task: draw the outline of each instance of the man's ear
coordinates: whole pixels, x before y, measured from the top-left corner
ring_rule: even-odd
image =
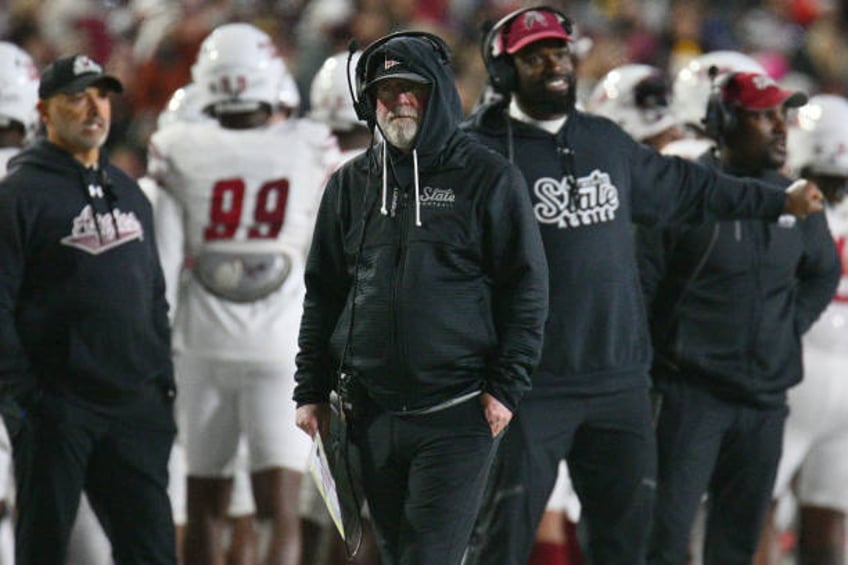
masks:
[[[43,123],[47,124],[47,117],[49,101],[45,100],[39,100],[37,103],[36,108],[38,112],[40,118]]]

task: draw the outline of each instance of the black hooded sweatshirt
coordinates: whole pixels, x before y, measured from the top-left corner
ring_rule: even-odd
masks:
[[[132,400],[144,385],[156,379],[163,388],[173,390],[173,374],[170,356],[170,338],[163,278],[156,249],[150,204],[135,181],[103,159],[97,169],[88,169],[59,147],[43,139],[10,160],[8,174],[0,183],[0,380],[5,390],[15,394],[41,389],[73,398],[90,407],[108,412]],[[93,221],[92,207],[99,221]]]
[[[533,395],[557,394],[594,395],[647,386],[652,350],[635,255],[632,222],[644,225],[703,222],[717,218],[756,217],[774,221],[786,204],[783,191],[755,180],[733,178],[676,157],[666,157],[632,139],[619,126],[605,118],[573,110],[556,135],[508,117],[502,102],[483,107],[464,125],[474,136],[504,155],[514,154],[514,161],[525,176],[547,255],[550,274],[550,307],[541,362],[533,377]]]
[[[651,328],[656,346],[654,382],[661,391],[669,380],[682,378],[727,399],[760,405],[783,405],[788,388],[800,381],[802,376],[801,338],[831,301],[839,281],[841,270],[838,254],[824,214],[812,214],[803,220],[785,219],[777,224],[754,220],[711,222],[701,226],[659,230],[641,229],[638,234],[638,255],[643,287],[651,315]],[[791,181],[774,170],[764,170],[757,177],[786,187]],[[719,161],[708,153],[699,160],[718,169]]]
[[[323,198],[306,267],[307,292],[299,339],[295,397],[297,405],[326,402],[340,363],[358,375],[372,399],[385,409],[399,413],[425,409],[475,391],[486,390],[512,409],[529,386],[529,373],[538,360],[547,305],[547,272],[543,249],[521,173],[507,161],[458,130],[462,110],[448,63],[435,54],[429,41],[406,36],[391,40],[372,57],[398,59],[430,81],[430,94],[413,152],[403,154],[380,143],[332,175]]]

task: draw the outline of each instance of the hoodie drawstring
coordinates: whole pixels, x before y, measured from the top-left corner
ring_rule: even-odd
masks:
[[[413,159],[414,181],[415,209],[415,224],[418,228],[422,226],[420,215],[419,181],[418,166],[417,149],[413,149]]]
[[[387,154],[386,143],[384,142],[382,146],[382,195],[381,214],[385,216],[388,215],[387,202]]]

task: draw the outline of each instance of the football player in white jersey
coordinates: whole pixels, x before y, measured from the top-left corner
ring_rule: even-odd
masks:
[[[282,110],[288,72],[271,39],[252,25],[237,23],[218,27],[204,40],[192,71],[194,83],[202,90],[205,110],[217,118],[217,122],[177,124],[154,134],[151,141],[149,172],[164,189],[156,205],[157,235],[171,303],[175,308],[173,331],[188,476],[188,518],[184,559],[192,564],[220,559],[220,537],[232,485],[233,461],[240,437],[247,438],[262,563],[299,563],[300,529],[296,503],[310,445],[308,439],[295,428],[292,398],[296,340],[303,299],[303,265],[324,183],[340,153],[327,127],[307,120],[285,119]],[[184,267],[189,276],[179,277]]]
[[[667,78],[661,70],[653,66],[641,64],[628,64],[611,69],[595,86],[586,106],[588,111],[608,118],[619,124],[630,136],[644,144],[659,150],[671,142],[682,138],[684,133],[670,107],[671,90]]]
[[[833,95],[816,95],[798,111],[788,130],[787,139],[788,164],[795,174],[814,180],[825,195],[827,220],[842,260],[842,276],[834,300],[803,338],[804,380],[788,392],[789,413],[784,432],[783,452],[775,485],[775,499],[782,498],[793,486],[800,508],[799,533],[800,564],[845,564],[846,518],[848,511],[848,378],[848,259],[848,202],[844,199],[848,191],[848,99]]]
[[[38,116],[37,111],[39,76],[30,56],[16,45],[8,42],[0,42],[0,177],[5,176],[8,160],[18,152],[32,135],[38,125]],[[14,563],[14,544],[13,527],[11,521],[13,501],[13,481],[11,444],[2,420],[0,420],[0,563]]]

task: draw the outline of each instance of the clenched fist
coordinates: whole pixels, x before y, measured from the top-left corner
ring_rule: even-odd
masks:
[[[818,187],[814,182],[804,179],[799,179],[792,183],[786,190],[787,197],[784,208],[784,212],[792,215],[800,219],[802,219],[811,213],[822,212],[824,204],[824,197]]]

